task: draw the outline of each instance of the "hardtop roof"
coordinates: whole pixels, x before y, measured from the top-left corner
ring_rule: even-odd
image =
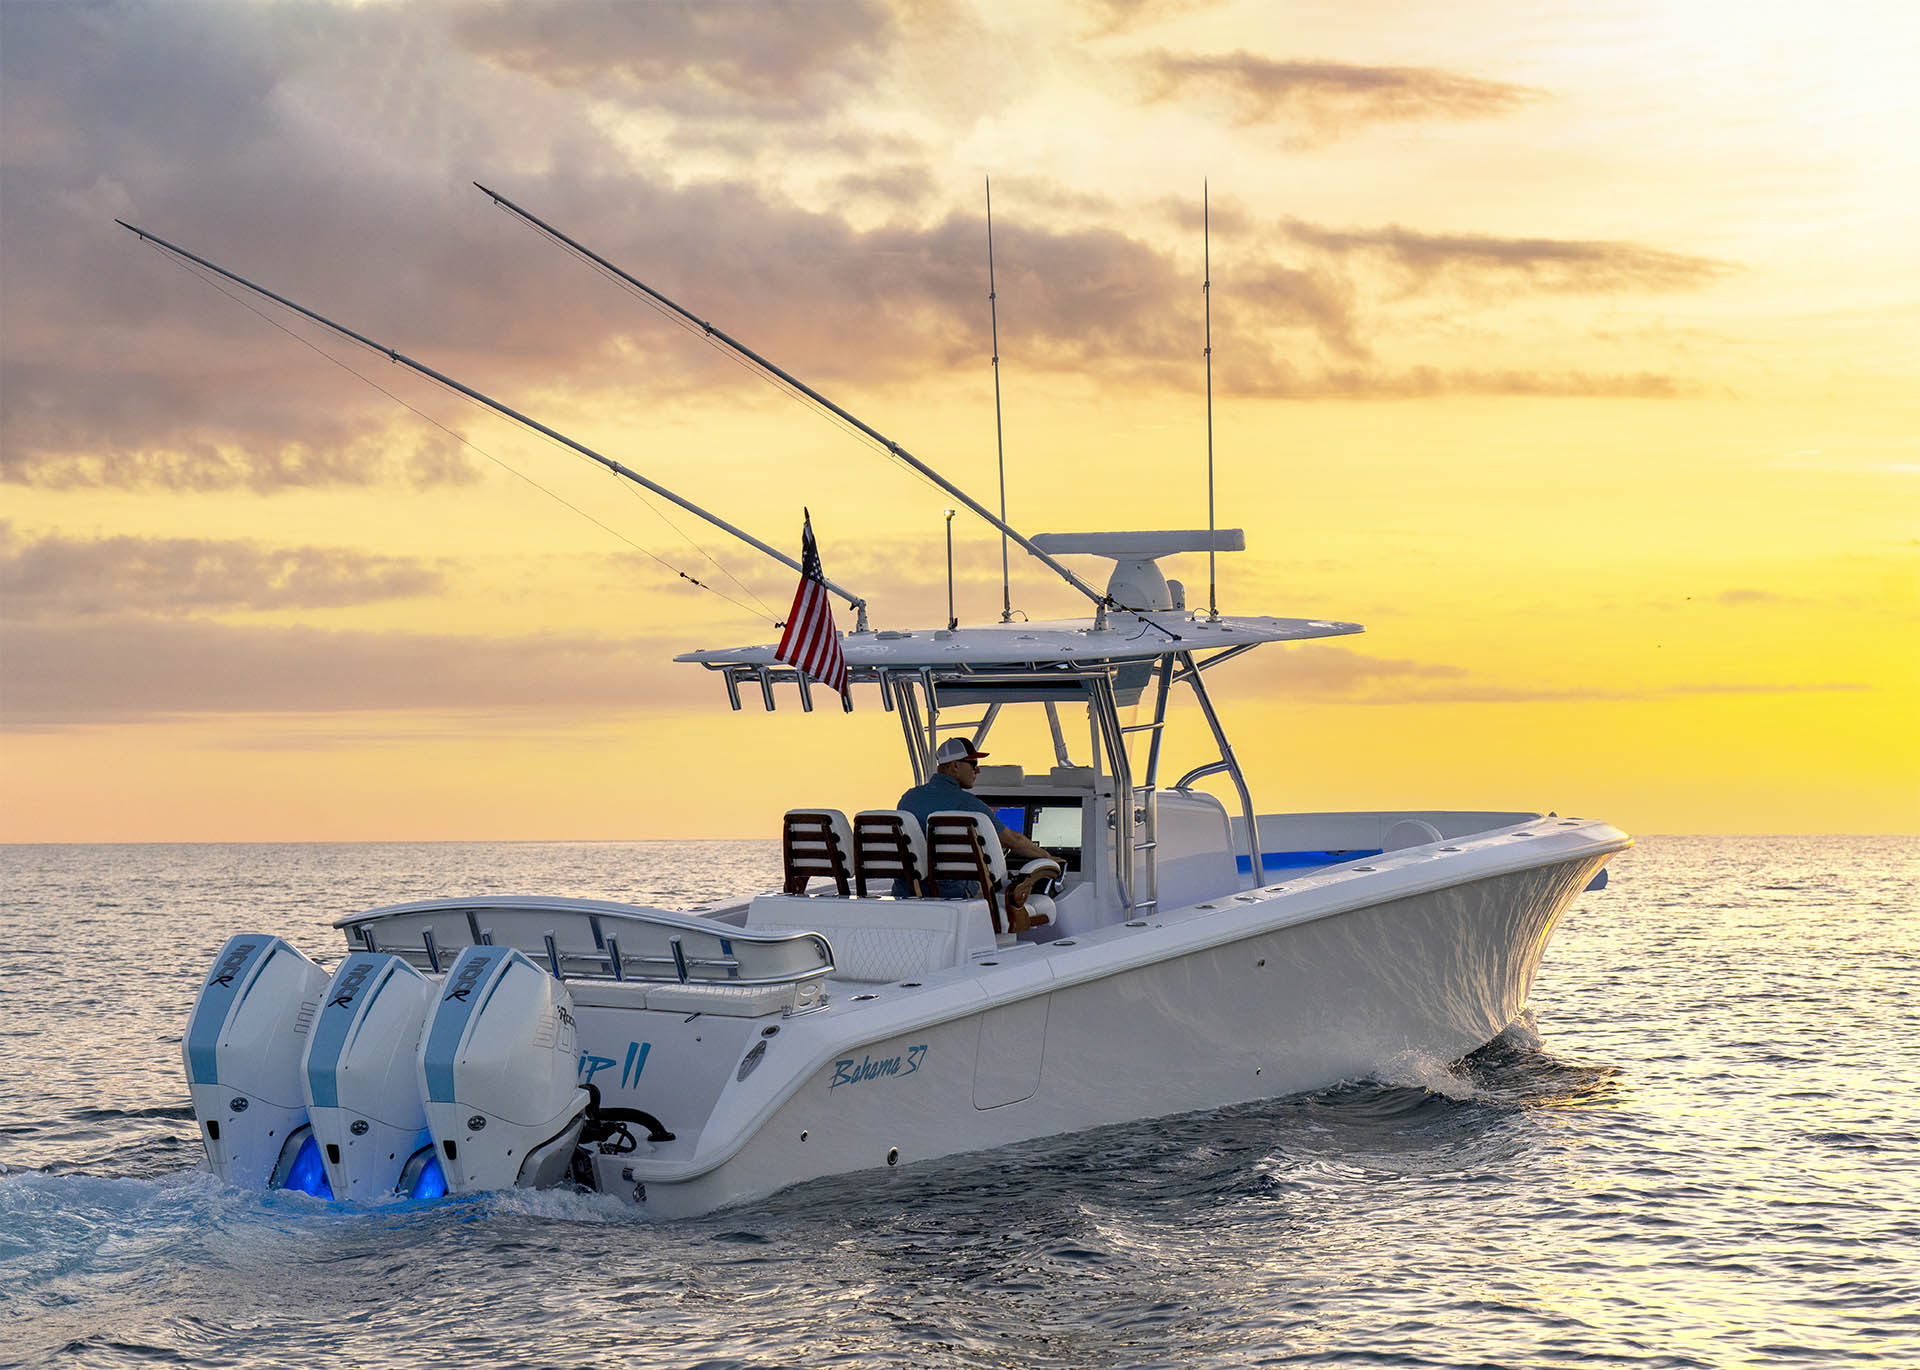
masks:
[[[1085,621],[1019,622],[945,629],[885,630],[845,633],[839,641],[849,668],[911,669],[949,667],[1070,665],[1153,660],[1182,653],[1347,635],[1364,631],[1362,625],[1341,621],[1223,615],[1216,620],[1194,611],[1163,611],[1111,614],[1106,627],[1098,630]],[[777,664],[773,643],[730,648],[697,650],[677,655],[674,660],[712,666],[771,666]]]

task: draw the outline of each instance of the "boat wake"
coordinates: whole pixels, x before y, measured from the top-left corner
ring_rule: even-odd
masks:
[[[976,1199],[1006,1184],[1015,1192],[1056,1174],[1082,1186],[1119,1163],[1136,1198],[1145,1179],[1157,1175],[1171,1197],[1190,1202],[1200,1190],[1224,1201],[1260,1192],[1302,1167],[1404,1165],[1423,1153],[1442,1166],[1479,1152],[1517,1115],[1538,1109],[1601,1108],[1615,1105],[1625,1089],[1618,1067],[1566,1059],[1547,1048],[1530,1011],[1489,1044],[1460,1061],[1446,1062],[1421,1052],[1403,1052],[1385,1062],[1373,1077],[1306,1094],[1029,1144],[1012,1167],[1004,1150],[942,1161],[943,1177],[922,1166],[898,1173],[879,1186],[818,1181],[790,1192],[774,1210],[859,1207],[905,1188],[970,1192]],[[259,1192],[227,1185],[189,1160],[198,1149],[191,1135],[151,1135],[153,1125],[175,1122],[187,1109],[172,1107],[138,1110],[150,1135],[34,1170],[0,1169],[0,1228],[23,1240],[22,1249],[77,1254],[106,1236],[130,1229],[268,1226],[278,1230],[326,1220],[403,1219],[409,1212],[458,1207],[462,1221],[530,1219],[594,1225],[630,1223],[635,1210],[620,1196],[558,1188],[498,1190],[469,1198],[332,1204],[287,1190]],[[130,1232],[107,1242],[108,1250],[134,1240]]]
[[[1436,1095],[1458,1102],[1469,1102],[1482,1097],[1482,1088],[1462,1067],[1441,1060],[1426,1052],[1411,1050],[1393,1057],[1379,1072],[1373,1082],[1378,1085]]]

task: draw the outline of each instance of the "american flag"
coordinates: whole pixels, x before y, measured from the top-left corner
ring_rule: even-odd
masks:
[[[833,621],[820,555],[811,527],[810,513],[803,510],[804,518],[800,578],[784,632],[775,654],[778,660],[796,667],[813,679],[847,696],[849,687],[847,669]]]

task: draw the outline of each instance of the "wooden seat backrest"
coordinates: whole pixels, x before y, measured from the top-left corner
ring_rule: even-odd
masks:
[[[987,903],[995,933],[1005,932],[999,883],[993,867],[997,866],[1004,877],[1005,865],[997,835],[980,815],[963,812],[941,812],[929,816],[926,826],[929,858],[927,880],[935,889],[941,880],[977,882]]]
[[[919,820],[912,813],[900,810],[861,811],[854,819],[854,870],[856,891],[859,897],[868,897],[868,880],[897,879],[905,882],[914,896],[922,895],[927,845]]]
[[[840,896],[849,896],[851,880],[851,836],[845,815],[836,810],[791,810],[784,815],[782,841],[786,894],[803,894],[810,879],[817,877],[832,879]]]

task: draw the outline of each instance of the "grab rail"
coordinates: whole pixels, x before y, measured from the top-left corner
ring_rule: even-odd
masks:
[[[422,969],[434,970],[466,944],[512,945],[563,979],[600,979],[744,986],[796,983],[825,978],[835,970],[832,946],[824,936],[810,931],[752,931],[672,911],[601,901],[553,897],[480,896],[463,899],[430,900],[382,907],[345,917],[333,923],[362,949],[398,955]]]

